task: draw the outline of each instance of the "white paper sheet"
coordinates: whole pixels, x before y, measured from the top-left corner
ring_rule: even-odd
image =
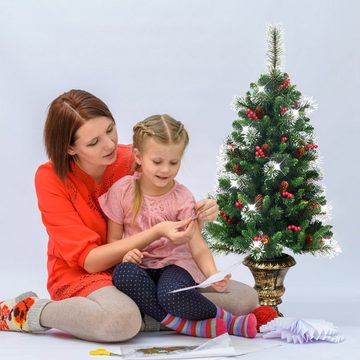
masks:
[[[260,338],[254,339],[250,339],[224,334],[218,337],[211,339],[207,339],[188,336],[177,334],[173,332],[161,332],[161,336],[154,337],[144,345],[139,340],[132,344],[120,345],[121,356],[125,359],[130,360],[149,359],[153,360],[176,359],[199,359],[197,358],[216,360],[214,359],[236,356],[254,352],[277,346],[282,346],[282,341],[264,340]],[[185,348],[176,352],[170,352],[167,348],[173,348],[179,346],[184,346]],[[145,354],[149,348],[150,351],[164,351],[163,353],[153,354]]]
[[[150,359],[154,360],[169,359],[190,359],[226,356],[233,356],[236,354],[229,335],[227,333],[220,336],[206,341],[200,345],[196,346],[191,346],[188,341],[183,345],[178,344],[163,346],[148,346],[134,348],[132,347],[121,346],[121,354],[126,360],[139,359]]]
[[[224,279],[226,275],[231,274],[231,272],[234,267],[239,265],[239,263],[235,263],[226,269],[226,270],[216,273],[209,277],[201,283],[196,285],[182,288],[171,291],[168,293],[174,293],[188,290],[196,288],[205,288],[216,282],[220,281]]]
[[[175,293],[192,289],[197,288],[203,288],[207,287],[216,282],[219,281],[223,280],[226,275],[230,273],[228,272],[219,272],[215,274],[214,274],[201,283],[196,285],[182,288],[171,291],[169,292],[171,293]]]
[[[260,331],[263,335],[263,338],[280,338],[287,341],[289,343],[295,343],[299,344],[317,341],[326,341],[336,343],[344,341],[345,339],[338,331],[336,326],[333,323],[319,319],[299,319],[288,317],[279,317],[260,327]]]

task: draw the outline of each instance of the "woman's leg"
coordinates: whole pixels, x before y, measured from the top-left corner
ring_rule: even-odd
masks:
[[[141,325],[141,315],[138,308],[132,299],[112,286],[108,286],[97,290],[86,297],[75,297],[59,301],[50,302],[42,311],[40,321],[42,326],[62,330],[84,340],[103,342],[116,342],[128,340],[133,337],[139,332]]]
[[[134,336],[139,332],[141,325],[141,316],[138,308],[133,300],[112,286],[108,286],[97,290],[86,297],[74,297],[59,301],[53,301],[46,299],[40,299],[33,293],[24,293],[16,298],[0,302],[0,330],[4,330],[30,332],[38,332],[47,330],[51,328],[59,329],[84,340],[104,342],[116,342],[126,340]]]
[[[217,293],[214,289],[210,287],[199,290],[204,296],[216,305],[226,310],[235,315],[242,315],[247,314],[253,311],[258,305],[258,296],[256,290],[251,287],[250,286],[240,282],[232,280],[230,280],[228,288],[225,293]]]

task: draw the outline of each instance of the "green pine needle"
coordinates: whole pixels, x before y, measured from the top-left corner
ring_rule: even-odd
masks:
[[[268,49],[267,53],[268,61],[268,66],[270,73],[273,73],[279,71],[281,66],[281,57],[283,53],[283,34],[281,29],[279,25],[271,25],[268,27],[267,34]]]

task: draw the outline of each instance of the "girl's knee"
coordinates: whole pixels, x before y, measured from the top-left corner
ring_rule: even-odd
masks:
[[[119,275],[122,275],[132,273],[136,271],[138,267],[138,265],[132,263],[126,262],[122,263],[121,263],[116,266],[113,271],[113,275],[115,273]]]
[[[121,289],[121,285],[125,285],[128,282],[132,282],[132,276],[137,273],[139,267],[135,264],[129,263],[121,263],[116,266],[113,271],[112,276],[114,285],[119,289]]]
[[[187,302],[181,295],[183,294],[175,293],[170,293],[167,291],[158,291],[158,300],[159,304],[165,311],[169,313],[173,313],[179,306],[181,304],[187,303]]]

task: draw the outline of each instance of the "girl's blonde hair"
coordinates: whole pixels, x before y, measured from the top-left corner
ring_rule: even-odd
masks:
[[[143,151],[146,140],[150,138],[161,144],[176,144],[183,143],[185,149],[189,141],[189,136],[183,124],[165,113],[161,115],[154,115],[149,117],[144,120],[137,123],[133,128],[133,149],[138,149],[140,152]],[[132,212],[133,216],[132,220],[134,222],[141,208],[143,199],[142,192],[138,178],[135,182],[134,196]]]

